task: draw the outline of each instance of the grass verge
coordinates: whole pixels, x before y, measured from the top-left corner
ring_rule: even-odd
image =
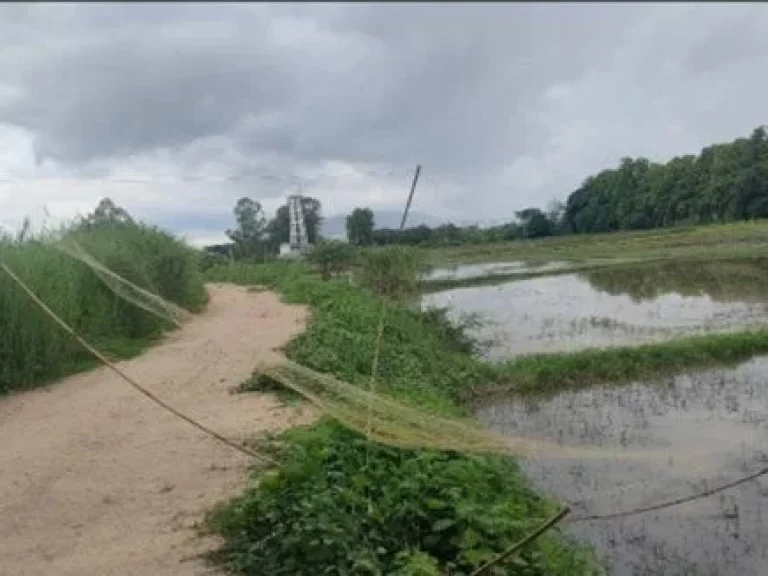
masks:
[[[0,239],[0,257],[48,306],[88,340],[113,358],[123,358],[137,355],[170,327],[168,323],[118,297],[84,264],[58,251],[43,238],[19,241]],[[130,281],[188,309],[201,309],[206,299],[194,252],[172,236],[144,225],[116,223],[94,227],[74,227],[66,232],[103,264]],[[72,373],[93,367],[94,363],[89,354],[53,323],[6,274],[0,273],[0,388],[0,393],[31,388]]]
[[[497,394],[522,393],[544,395],[553,394],[569,389],[580,389],[599,384],[620,384],[676,374],[695,368],[733,365],[759,354],[768,352],[768,329],[757,329],[733,333],[711,334],[681,338],[665,342],[648,344],[639,346],[588,350],[565,354],[545,354],[522,357],[496,366],[497,375],[478,387],[466,389],[467,399],[475,400]]]
[[[447,452],[402,450],[374,444],[326,419],[317,424],[288,431],[267,445],[280,464],[269,470],[254,473],[254,481],[245,493],[211,515],[210,528],[223,536],[226,543],[215,559],[242,574],[467,574],[517,540],[555,510],[557,504],[534,493],[512,458],[479,457]],[[209,280],[268,286],[282,293],[287,302],[310,304],[313,313],[306,330],[289,344],[285,352],[290,358],[316,370],[333,374],[352,384],[368,387],[381,303],[374,295],[345,281],[321,281],[296,264],[278,263],[264,266],[235,265],[214,267],[206,273]],[[478,387],[496,375],[496,369],[473,358],[473,344],[439,312],[425,313],[394,305],[388,311],[380,355],[377,388],[407,403],[451,414],[463,413],[457,400],[467,387]],[[597,572],[594,556],[554,531],[537,541],[518,558],[498,570],[497,574],[591,574]]]
[[[768,222],[764,220],[757,221],[657,229],[645,231],[617,232],[601,234],[559,236],[530,240],[519,240],[496,244],[468,245],[444,248],[424,249],[434,266],[480,262],[491,262],[525,260],[530,261],[566,261],[582,263],[591,260],[611,260],[616,259],[637,261],[663,259],[672,259],[752,257],[759,254],[765,256],[768,237]]]

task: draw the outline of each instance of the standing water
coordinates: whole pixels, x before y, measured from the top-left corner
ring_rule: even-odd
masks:
[[[574,522],[579,516],[614,515],[696,494],[736,480],[768,466],[768,356],[744,363],[737,368],[702,371],[655,381],[563,392],[555,397],[495,400],[477,408],[477,419],[501,434],[606,449],[606,457],[575,460],[543,454],[522,462],[528,476],[544,491],[572,505],[573,513],[564,526],[573,536],[591,544],[603,555],[615,575],[723,575],[754,576],[768,574],[768,534],[763,515],[768,519],[768,475],[715,495],[650,512]],[[765,324],[768,319],[768,261],[756,260],[684,264],[677,262],[531,279],[424,295],[422,306],[447,307],[454,319],[470,312],[486,322],[476,336],[495,340],[488,353],[489,360],[501,360],[528,353],[571,351],[589,347],[619,346],[713,331],[728,331]]]
[[[533,272],[542,272],[559,270],[569,266],[568,262],[534,262],[513,261],[509,262],[500,262],[456,265],[451,267],[434,269],[424,276],[423,280],[464,279]]]
[[[524,354],[574,351],[585,348],[631,345],[668,339],[689,334],[732,331],[765,324],[768,319],[767,293],[768,274],[762,272],[763,267],[751,262],[736,269],[719,268],[712,270],[700,264],[653,266],[543,277],[502,283],[494,286],[467,287],[423,295],[422,306],[448,308],[450,317],[455,320],[469,314],[479,318],[483,324],[473,336],[491,342],[487,354],[488,359],[497,361]]]
[[[737,479],[768,465],[768,358],[758,358],[731,370],[707,371],[654,382],[617,387],[601,387],[575,392],[565,392],[548,399],[511,399],[480,406],[475,413],[480,421],[501,434],[551,440],[564,445],[594,446],[620,450],[628,456],[581,460],[541,457],[522,463],[529,477],[544,491],[574,506],[573,515],[612,514],[684,497]],[[619,518],[566,524],[567,530],[577,538],[590,542],[612,564],[614,574],[621,576],[639,574],[768,575],[768,535],[763,516],[768,520],[768,476],[719,494],[662,510]]]

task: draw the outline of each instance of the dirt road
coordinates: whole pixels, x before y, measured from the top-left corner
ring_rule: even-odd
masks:
[[[237,493],[245,483],[248,458],[191,427],[143,397],[113,373],[104,368],[66,379],[47,388],[0,400],[0,575],[9,576],[197,575],[210,573],[197,556],[216,542],[198,537],[195,525],[214,504]],[[239,439],[267,430],[277,430],[312,417],[300,409],[284,409],[272,397],[256,394],[232,395],[229,390],[248,377],[257,363],[280,358],[274,350],[301,330],[307,313],[302,307],[283,305],[273,293],[250,293],[234,286],[210,286],[211,301],[207,311],[140,357],[120,363],[120,367],[166,401],[228,437]]]

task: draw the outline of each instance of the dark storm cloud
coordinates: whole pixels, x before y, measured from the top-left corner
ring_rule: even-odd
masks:
[[[473,210],[486,216],[511,209],[568,194],[586,175],[631,154],[660,159],[743,134],[766,120],[764,58],[768,45],[768,8],[760,5],[584,4],[171,4],[0,5],[0,123],[30,130],[37,155],[83,171],[121,163],[125,158],[158,156],[182,169],[232,177],[254,196],[267,197],[292,174],[301,174],[305,185],[328,186],[321,168],[330,162],[344,163],[375,180],[377,172],[397,173],[397,182],[418,161],[441,186],[430,201],[434,210],[457,210],[471,196]]]
[[[37,134],[39,153],[70,162],[182,146],[207,135],[230,134],[246,149],[269,151],[311,160],[340,158],[371,162],[413,162],[414,158],[448,169],[460,164],[490,166],[542,144],[526,113],[550,82],[574,79],[601,54],[602,43],[616,40],[632,8],[614,8],[594,16],[575,6],[551,7],[535,5],[424,5],[297,7],[133,4],[129,5],[50,7],[16,11],[4,28],[29,28],[29,35],[16,34],[15,48],[28,54],[12,76],[20,89],[16,99],[0,110],[0,120],[29,128]],[[15,63],[6,57],[3,66],[13,68]],[[561,45],[579,44],[563,52]]]
[[[78,163],[92,158],[135,153],[157,148],[182,146],[202,136],[230,132],[251,113],[264,114],[281,105],[295,88],[290,75],[290,63],[270,51],[257,40],[268,32],[264,21],[249,15],[248,27],[238,20],[236,10],[228,21],[217,20],[209,7],[188,6],[116,5],[90,12],[88,6],[79,7],[63,21],[75,29],[52,30],[51,42],[18,46],[29,49],[32,55],[16,76],[22,89],[13,103],[6,105],[0,116],[3,121],[27,127],[37,134],[40,154]]]

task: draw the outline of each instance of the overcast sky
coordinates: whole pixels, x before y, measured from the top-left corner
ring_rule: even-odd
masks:
[[[186,235],[195,242],[217,240],[232,222],[232,205],[243,194],[259,199],[270,213],[292,189],[320,198],[327,215],[347,212],[356,205],[400,209],[416,163],[424,166],[413,209],[456,221],[509,219],[520,208],[564,198],[591,173],[618,163],[620,157],[642,155],[658,161],[743,135],[768,121],[768,5],[754,4],[379,4],[143,4],[0,4],[0,227],[13,228],[27,215],[50,224],[91,210],[101,196],[109,196],[136,216]]]

